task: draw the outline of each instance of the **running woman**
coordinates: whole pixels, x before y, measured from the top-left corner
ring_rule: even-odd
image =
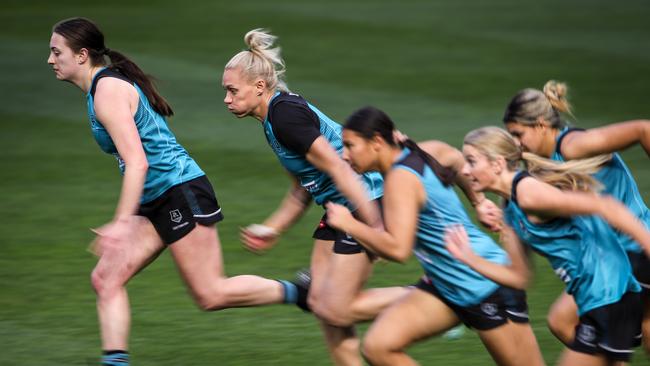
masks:
[[[650,233],[644,226],[622,203],[611,197],[594,194],[597,181],[589,175],[610,159],[609,155],[559,164],[522,151],[520,146],[507,131],[494,127],[486,127],[470,132],[464,139],[463,152],[468,163],[463,171],[472,181],[473,190],[494,192],[505,199],[503,236],[504,246],[509,249],[513,263],[526,264],[525,245],[547,258],[557,275],[565,282],[566,290],[577,302],[579,321],[575,326],[575,338],[569,342],[560,360],[559,365],[611,365],[629,361],[640,335],[642,312],[640,298],[640,286],[634,277],[627,256],[616,235],[615,229],[625,232],[650,251]],[[526,282],[528,275],[528,266],[499,266],[476,257],[467,245],[467,236],[461,227],[450,228],[447,238],[449,249],[458,258],[489,278],[505,285],[518,286]],[[523,161],[528,170],[519,170]]]
[[[587,130],[569,126],[562,114],[572,115],[570,104],[567,97],[567,84],[549,80],[540,91],[530,88],[519,91],[511,100],[506,109],[503,119],[506,128],[521,145],[525,151],[560,162],[593,157],[602,154],[613,154],[613,158],[592,176],[604,185],[603,193],[610,195],[622,202],[646,225],[650,229],[650,212],[641,195],[634,178],[621,157],[617,152],[635,144],[640,144],[650,157],[650,120],[636,120],[612,124]],[[636,278],[643,288],[642,299],[644,303],[643,338],[644,349],[650,354],[650,261],[641,248],[632,238],[623,233],[617,233],[619,240],[626,250]],[[578,320],[576,302],[568,293],[563,293],[551,308],[548,317],[548,325],[552,332],[565,343],[570,342],[574,337],[574,326]]]
[[[225,91],[224,102],[229,111],[239,118],[252,117],[259,121],[269,145],[292,179],[291,187],[277,209],[261,224],[252,225],[242,231],[242,240],[248,248],[255,251],[266,250],[276,243],[281,233],[289,229],[306,210],[311,201],[321,206],[330,201],[347,205],[364,221],[376,226],[381,225],[379,210],[375,201],[382,196],[383,184],[381,176],[375,173],[356,175],[340,155],[342,151],[341,126],[299,95],[290,92],[283,78],[285,67],[278,48],[273,48],[276,37],[261,28],[247,32],[244,38],[247,49],[234,55],[225,66],[222,83]],[[359,341],[352,326],[357,322],[371,319],[384,308],[407,292],[405,286],[362,291],[364,284],[371,273],[373,258],[354,238],[329,226],[323,216],[313,235],[315,240],[311,260],[311,284],[308,301],[311,309],[321,321],[327,345],[335,363],[339,365],[362,365],[362,360],[359,351]]]
[[[491,238],[472,223],[452,185],[456,181],[466,188],[469,182],[457,173],[465,165],[462,153],[450,146],[438,141],[425,142],[420,145],[434,154],[429,155],[408,139],[401,146],[394,140],[395,126],[386,114],[374,107],[366,107],[351,115],[343,129],[344,157],[358,173],[378,171],[386,178],[383,205],[385,231],[371,227],[354,218],[344,206],[328,203],[328,222],[333,226],[350,234],[380,256],[392,261],[405,262],[413,253],[422,264],[424,275],[413,291],[383,311],[370,327],[363,342],[363,354],[371,365],[416,365],[415,361],[406,354],[406,348],[417,341],[443,333],[461,322],[477,331],[482,341],[498,365],[544,365],[543,360],[528,319],[525,291],[499,285],[452,257],[445,247],[444,232],[447,225],[454,224],[462,225],[471,237],[471,247],[485,260],[498,265],[508,263],[508,256]]]
[[[72,18],[60,22],[53,26],[48,60],[58,80],[70,82],[85,93],[91,130],[95,139],[103,151],[115,157],[123,177],[121,191],[113,219],[96,230],[95,249],[100,258],[92,273],[92,284],[96,293],[104,365],[122,366],[129,364],[128,343],[131,315],[125,284],[168,247],[180,273],[195,301],[202,310],[217,310],[226,308],[298,301],[298,290],[293,283],[247,275],[225,278],[220,243],[215,225],[223,216],[212,187],[204,173],[183,147],[179,145],[166,123],[166,117],[172,116],[172,109],[139,67],[120,52],[106,48],[101,30],[91,21],[84,18]]]

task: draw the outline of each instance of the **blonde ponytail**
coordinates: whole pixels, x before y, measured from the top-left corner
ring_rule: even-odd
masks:
[[[603,185],[590,175],[595,173],[612,158],[610,154],[600,155],[586,159],[579,159],[562,162],[553,161],[536,155],[531,153],[523,152],[522,159],[528,171],[532,176],[561,190],[574,191],[597,192],[603,189]]]
[[[280,55],[280,47],[273,47],[277,37],[271,34],[265,29],[258,28],[247,32],[244,38],[245,43],[248,49],[237,54],[226,64],[225,69],[229,69],[240,68],[245,77],[250,81],[261,79],[265,81],[268,89],[288,92],[289,90],[284,80],[285,64]]]
[[[567,98],[568,86],[564,83],[551,80],[544,85],[543,91],[531,88],[524,89],[518,92],[511,100],[508,105],[504,114],[503,121],[505,124],[512,123],[517,123],[528,126],[536,126],[541,118],[549,122],[551,127],[557,129],[561,129],[567,126],[567,122],[562,119],[561,113],[565,113],[573,117],[572,108]]]

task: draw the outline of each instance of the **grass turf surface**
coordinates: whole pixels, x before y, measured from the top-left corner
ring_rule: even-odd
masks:
[[[232,2],[195,1],[181,6],[175,1],[116,1],[108,3],[29,1],[6,1],[0,16],[0,101],[0,186],[3,191],[0,218],[0,365],[86,364],[98,357],[99,341],[93,295],[88,279],[95,260],[85,249],[93,234],[88,230],[110,220],[121,182],[113,159],[99,151],[90,134],[82,93],[56,80],[46,63],[51,26],[58,20],[81,15],[96,20],[105,32],[107,46],[125,53],[158,79],[160,88],[177,112],[170,124],[180,141],[205,170],[214,185],[227,220],[219,225],[228,275],[251,273],[283,279],[308,263],[311,231],[323,211],[316,207],[266,256],[255,256],[241,249],[237,239],[238,227],[262,220],[278,203],[289,184],[254,119],[236,120],[223,106],[220,79],[223,66],[234,53],[244,48],[243,33],[255,27],[269,27],[278,37],[288,69],[288,85],[338,121],[358,107],[372,103],[388,112],[404,132],[417,139],[437,138],[458,146],[466,131],[485,124],[498,124],[509,97],[523,87],[540,87],[550,78],[568,81],[579,126],[588,127],[631,118],[650,117],[650,47],[649,4],[645,1],[471,1],[457,2],[430,1]],[[216,313],[199,313],[187,295],[168,254],[164,254],[129,284],[133,317],[131,344],[134,365],[326,365],[330,363],[314,319],[289,306],[229,310]],[[435,338],[418,344],[409,351],[421,364],[486,365],[493,362],[472,332],[453,342]],[[547,362],[554,363],[562,349],[544,326],[547,307],[562,289],[544,260],[536,259],[536,277],[529,293],[532,323]],[[397,285],[415,282],[421,271],[414,259],[408,265],[378,265],[369,286]],[[638,147],[624,153],[647,203],[650,199],[650,174],[647,157]],[[639,351],[633,365],[650,365]]]

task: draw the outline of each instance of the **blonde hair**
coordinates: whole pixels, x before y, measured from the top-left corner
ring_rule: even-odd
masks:
[[[288,92],[289,90],[284,80],[285,64],[280,55],[280,47],[272,48],[278,37],[271,34],[265,29],[259,28],[247,32],[244,39],[248,49],[240,52],[233,56],[226,65],[224,69],[231,69],[240,68],[243,73],[248,80],[263,79],[266,83],[268,90],[278,90]]]
[[[560,129],[568,125],[562,118],[561,113],[567,114],[573,117],[572,108],[567,98],[568,88],[565,83],[551,80],[546,83],[541,91],[536,89],[530,88],[524,89],[518,92],[511,100],[506,109],[503,119],[504,123],[516,122],[525,125],[536,125],[540,117],[549,122],[552,128]]]
[[[477,129],[470,132],[464,138],[464,144],[472,146],[478,150],[491,161],[496,160],[499,156],[504,158],[510,171],[516,170],[523,165],[532,176],[544,182],[552,185],[562,190],[571,190],[595,192],[602,190],[602,185],[590,175],[598,171],[601,167],[611,159],[611,155],[607,154],[585,159],[578,159],[565,162],[559,162],[540,157],[534,154],[523,152],[513,137],[506,131],[500,128],[491,126]]]

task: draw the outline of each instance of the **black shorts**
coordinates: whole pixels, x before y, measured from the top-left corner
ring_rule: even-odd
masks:
[[[645,298],[650,298],[650,259],[646,255],[644,251],[636,253],[637,252],[627,252],[628,256],[632,269],[634,275],[636,279],[640,284],[642,288],[642,296]]]
[[[364,247],[357,242],[354,238],[346,233],[332,227],[327,224],[327,214],[324,214],[320,221],[316,230],[314,231],[313,238],[323,240],[334,241],[333,251],[337,254],[355,254],[367,252]]]
[[[141,205],[137,214],[148,218],[165,244],[171,244],[182,238],[193,230],[197,223],[206,226],[211,225],[224,219],[212,186],[205,175],[172,187],[152,201]]]
[[[362,245],[356,241],[356,239],[346,233],[333,228],[327,224],[327,213],[325,212],[320,221],[312,237],[316,239],[334,241],[333,252],[337,254],[352,254],[365,253],[372,262],[377,258],[376,254],[369,251]],[[380,196],[372,201],[378,204],[380,212],[382,212],[382,199]],[[353,216],[357,218],[356,212],[352,212]]]
[[[505,324],[509,320],[518,323],[529,323],[528,309],[525,291],[502,286],[498,287],[494,292],[478,304],[465,307],[460,306],[450,302],[442,296],[428,278],[424,277],[416,285],[417,288],[427,292],[438,298],[451,308],[458,317],[466,326],[481,331],[493,329]]]
[[[641,338],[642,307],[639,293],[627,292],[618,302],[596,308],[582,315],[578,324],[575,329],[575,339],[568,347],[577,352],[592,354],[604,354],[609,360],[629,361],[633,353],[632,348],[639,346]]]

